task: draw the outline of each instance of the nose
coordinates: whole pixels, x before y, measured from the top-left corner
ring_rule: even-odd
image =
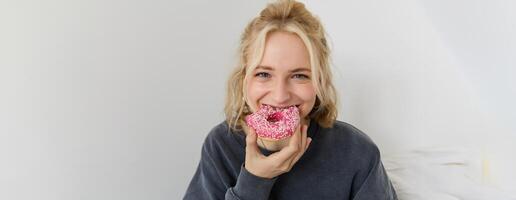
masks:
[[[291,97],[290,90],[288,83],[289,82],[283,81],[277,81],[274,86],[272,90],[272,94],[274,103],[277,105],[283,105],[287,104]]]

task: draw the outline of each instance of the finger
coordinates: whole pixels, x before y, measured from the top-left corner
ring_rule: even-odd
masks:
[[[296,154],[291,160],[289,164],[289,168],[291,168],[300,158],[304,153],[305,152],[308,140],[307,135],[307,125],[302,125],[301,130],[302,135],[301,138],[300,149]]]
[[[259,149],[257,143],[257,135],[253,128],[249,127],[248,132],[246,136],[246,154],[251,155],[256,155],[259,151]]]
[[[307,132],[307,126],[305,125],[300,125],[300,132],[299,136],[300,138],[300,142],[298,143],[299,149],[298,153],[302,151],[304,149],[306,142],[307,134],[306,130]]]
[[[293,135],[290,139],[287,147],[292,146],[297,146],[295,147],[299,148],[302,147],[298,144],[300,143],[302,134],[301,135],[302,130],[300,129],[302,129],[302,125],[300,123],[296,129],[295,133]]]
[[[300,140],[300,144],[299,142],[298,144],[301,152],[304,147],[305,141],[306,143],[306,137],[307,133],[306,135],[307,126],[305,125],[300,125],[300,132],[299,136]]]
[[[294,158],[288,169],[289,172],[306,152],[312,141],[312,140],[313,139],[309,138],[308,137],[306,145],[303,150],[299,155]]]
[[[289,145],[280,150],[279,152],[274,153],[270,155],[269,156],[270,159],[273,159],[273,162],[282,165],[285,163],[289,164],[288,163],[296,154],[298,150],[298,148],[297,146]]]
[[[307,150],[310,145],[312,141],[312,138],[310,137],[307,138],[307,143],[305,148],[305,152]]]
[[[302,150],[304,147],[306,141],[306,137],[307,133],[306,134],[307,129],[307,125],[304,125],[300,124],[299,127],[299,134],[298,132],[296,137],[299,139],[296,141],[294,141],[294,145],[295,143],[298,147],[298,151],[302,151]]]
[[[273,162],[284,164],[289,164],[295,156],[298,151],[302,148],[299,144],[301,139],[301,133],[300,135],[301,129],[301,125],[299,125],[296,129],[296,131],[290,139],[287,146],[279,151],[268,156],[276,160]]]

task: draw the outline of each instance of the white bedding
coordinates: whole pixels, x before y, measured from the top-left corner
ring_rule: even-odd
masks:
[[[481,153],[460,149],[423,149],[390,155],[386,155],[382,158],[383,162],[400,200],[506,200],[516,200],[516,195],[504,191],[489,184],[485,181],[489,173],[488,160],[483,159]]]

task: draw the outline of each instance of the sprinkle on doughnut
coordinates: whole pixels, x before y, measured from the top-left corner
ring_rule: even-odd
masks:
[[[296,106],[291,106],[283,109],[279,108],[274,108],[269,105],[262,105],[258,111],[247,116],[246,116],[245,120],[248,126],[252,127],[256,132],[258,136],[266,139],[275,140],[280,140],[292,136],[300,121],[299,111]]]

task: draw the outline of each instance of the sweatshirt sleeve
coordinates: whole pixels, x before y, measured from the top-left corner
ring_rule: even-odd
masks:
[[[234,199],[247,200],[265,200],[269,199],[270,192],[277,178],[277,177],[271,179],[263,178],[256,176],[249,172],[245,168],[243,164],[242,166],[236,184],[234,187],[228,189],[225,196],[226,200]]]
[[[230,168],[228,168],[228,161],[224,160],[227,156],[217,154],[223,154],[222,151],[218,151],[216,147],[207,140],[203,146],[201,155],[201,159],[194,175],[188,187],[183,199],[188,200],[196,200],[200,199],[207,200],[216,200],[220,199],[233,200],[264,200],[268,199],[272,188],[277,178],[269,179],[259,177],[248,172],[242,164],[236,180],[230,175]]]
[[[357,190],[353,199],[354,200],[397,200],[397,196],[393,186],[391,182],[388,177],[380,158],[380,152],[376,149],[375,154],[374,152],[372,163],[366,176],[362,183],[353,183],[354,185],[356,184],[360,185],[359,189]]]

